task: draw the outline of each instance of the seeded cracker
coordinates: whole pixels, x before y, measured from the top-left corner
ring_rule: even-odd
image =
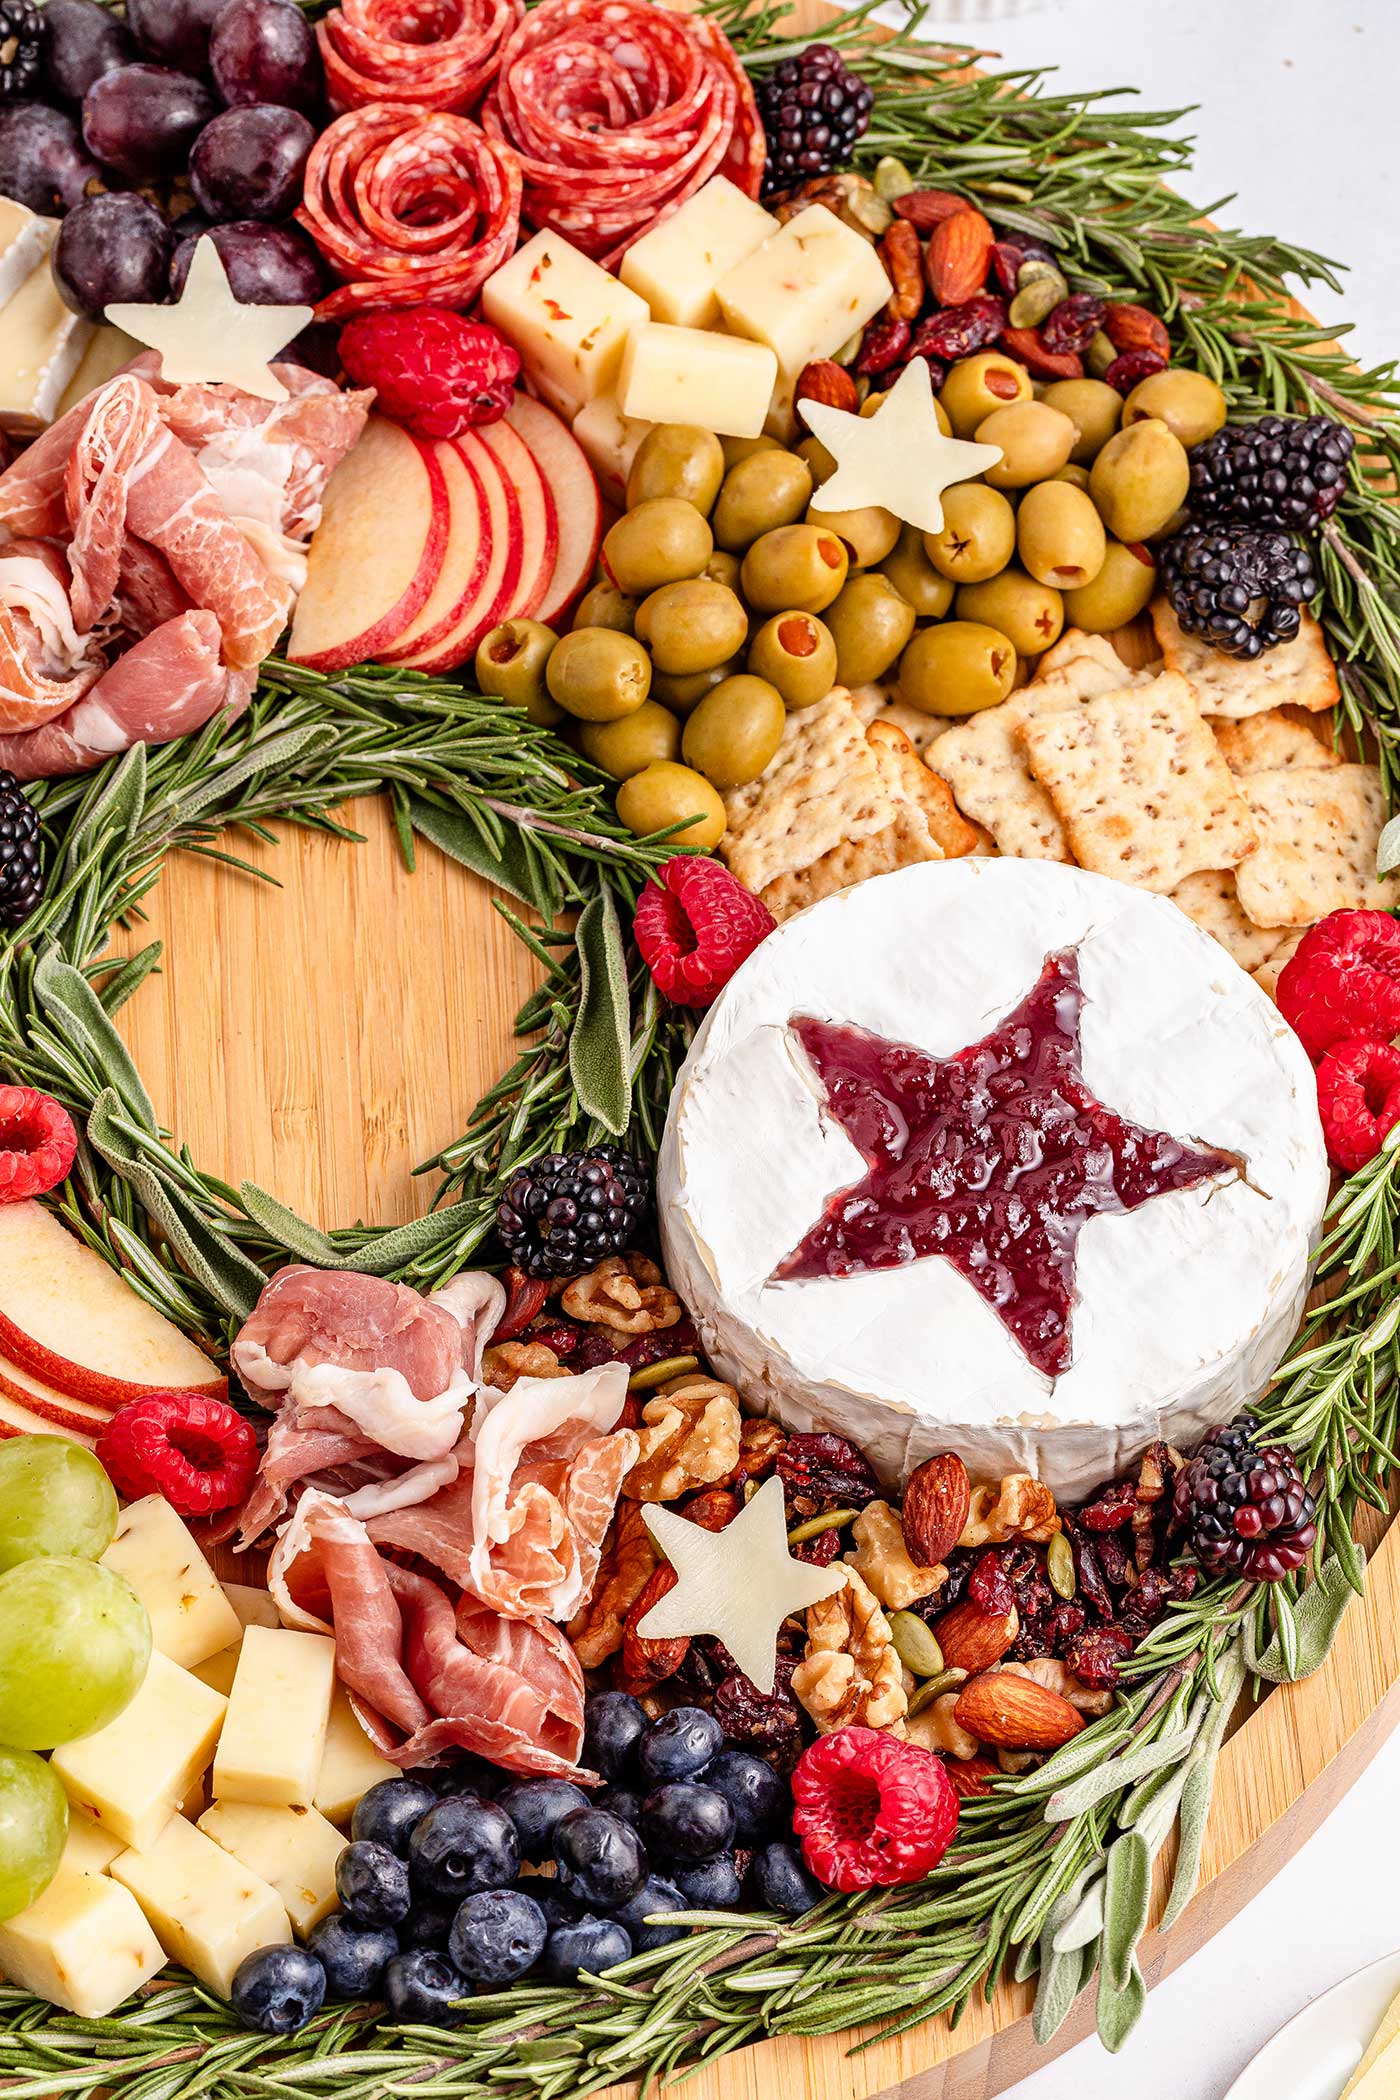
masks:
[[[1210,724],[1231,771],[1243,775],[1299,768],[1333,767],[1344,762],[1331,744],[1324,741],[1309,719],[1281,709],[1275,709],[1241,720],[1217,719]]]
[[[918,861],[943,858],[920,810],[911,803],[897,807],[890,823],[879,833],[837,846],[807,867],[784,875],[762,889],[761,898],[779,923],[809,905],[872,876],[893,871]]]
[[[1235,865],[1251,851],[1256,838],[1248,807],[1183,677],[1168,671],[1138,687],[1111,692],[1080,707],[1029,717],[1021,728],[1031,770],[1053,800],[1075,858],[1086,869],[1169,895],[1191,873]]]
[[[888,722],[902,731],[917,754],[922,755],[953,726],[949,718],[928,715],[893,697],[893,689],[877,684],[870,684],[851,690],[852,703],[867,728],[876,721]]]
[[[843,845],[856,844],[886,829],[893,821],[897,802],[846,688],[837,687],[820,702],[789,715],[778,752],[760,779],[724,797],[729,828],[719,850],[735,877],[752,890],[760,893],[780,878],[806,868]]]
[[[1376,846],[1387,815],[1379,772],[1369,765],[1345,764],[1334,767],[1256,774],[1242,780],[1261,836],[1258,850],[1238,871],[1240,905],[1257,922],[1305,928],[1337,908],[1393,909],[1400,904],[1400,877],[1375,877]]]
[[[1168,669],[1180,672],[1193,684],[1202,714],[1241,719],[1289,704],[1316,712],[1335,706],[1340,698],[1336,675],[1320,626],[1310,614],[1302,612],[1300,633],[1294,640],[1269,649],[1252,661],[1237,660],[1184,633],[1169,602],[1161,596],[1151,602],[1151,619]]]
[[[1201,928],[1213,937],[1243,970],[1253,971],[1265,964],[1289,935],[1283,929],[1258,927],[1247,917],[1239,902],[1234,870],[1202,871],[1189,876],[1171,893],[1173,902]]]
[[[1071,627],[1065,630],[1057,642],[1039,657],[1036,670],[1036,681],[1041,682],[1076,663],[1088,660],[1098,664],[1104,670],[1119,674],[1118,682],[1122,682],[1128,668],[1117,653],[1108,637]]]
[[[910,737],[889,718],[879,717],[867,730],[868,740],[876,749],[907,797],[922,810],[932,836],[945,858],[957,858],[974,851],[979,843],[978,831],[958,811],[949,784],[920,757]]]

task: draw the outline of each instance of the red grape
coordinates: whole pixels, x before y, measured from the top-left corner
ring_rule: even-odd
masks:
[[[213,220],[275,220],[287,217],[301,198],[304,167],[315,136],[311,123],[298,112],[266,103],[230,109],[209,122],[196,142],[189,163],[190,183],[199,206]]]
[[[86,152],[76,124],[68,115],[36,102],[17,101],[0,105],[0,193],[43,215],[59,215],[80,203],[101,180],[100,170]]]
[[[126,0],[126,23],[147,56],[161,63],[188,71],[202,71],[207,63],[210,29],[225,0]]]
[[[93,82],[107,72],[131,62],[138,55],[131,39],[116,17],[97,0],[49,0],[43,11],[47,78],[54,92],[63,100],[79,103]]]
[[[254,220],[215,225],[210,234],[222,259],[234,298],[242,303],[283,305],[313,304],[322,295],[323,283],[319,260],[309,241],[294,228],[269,226]],[[171,287],[177,295],[182,290],[198,236],[190,236],[179,241],[170,268]]]
[[[155,65],[131,64],[101,76],[87,93],[83,106],[83,134],[90,153],[127,179],[136,182],[180,171],[199,132],[215,113],[211,96],[200,83],[179,72]]]
[[[91,197],[72,209],[62,223],[53,254],[53,275],[63,300],[76,311],[98,320],[109,303],[159,303],[166,298],[173,237],[166,219],[153,205],[134,192],[114,192]]]
[[[274,103],[308,112],[316,110],[322,101],[323,77],[320,57],[313,33],[295,0],[228,0],[214,27],[209,46],[210,65],[217,91],[227,106]]]

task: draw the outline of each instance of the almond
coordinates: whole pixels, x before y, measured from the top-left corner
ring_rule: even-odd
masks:
[[[971,1679],[960,1691],[953,1714],[958,1723],[979,1742],[999,1748],[1052,1750],[1071,1740],[1085,1725],[1083,1718],[1066,1699],[1027,1678],[1004,1671],[991,1671]]]
[[[990,1793],[992,1780],[1001,1776],[997,1765],[987,1758],[978,1756],[967,1760],[944,1758],[945,1770],[956,1794],[961,1798],[978,1798]]]
[[[850,373],[831,359],[809,361],[799,376],[794,392],[794,405],[809,400],[855,414],[860,404],[856,383]]]
[[[688,1637],[644,1638],[637,1631],[640,1620],[674,1587],[678,1579],[675,1569],[664,1563],[656,1567],[625,1619],[621,1655],[621,1666],[635,1695],[638,1686],[657,1684],[672,1676],[685,1659],[689,1646]]]
[[[940,1617],[931,1627],[946,1666],[967,1670],[970,1675],[988,1670],[1008,1653],[1019,1633],[1019,1619],[1015,1606],[1005,1613],[988,1612],[970,1599],[965,1599]]]
[[[1171,351],[1169,334],[1162,320],[1143,306],[1130,303],[1110,303],[1106,306],[1102,326],[1115,348],[1122,352],[1145,349],[1155,351],[1169,362]]]
[[[965,1463],[956,1453],[941,1453],[925,1461],[912,1473],[903,1498],[901,1520],[906,1548],[916,1565],[932,1568],[943,1562],[956,1545],[967,1523],[971,1495],[970,1482]]]
[[[974,297],[985,285],[995,237],[988,221],[979,213],[969,208],[943,220],[934,230],[926,252],[925,265],[929,288],[940,305],[960,305]]]
[[[920,230],[930,230],[949,218],[970,209],[966,200],[952,192],[936,188],[917,188],[902,194],[894,200],[894,211],[899,218],[906,220]]]

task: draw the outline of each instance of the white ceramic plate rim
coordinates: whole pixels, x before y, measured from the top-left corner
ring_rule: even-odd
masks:
[[[1272,2036],[1229,2089],[1224,2100],[1278,2100],[1283,2093],[1291,2100],[1337,2100],[1400,1987],[1400,1954],[1397,1950],[1345,1978],[1313,2000]]]

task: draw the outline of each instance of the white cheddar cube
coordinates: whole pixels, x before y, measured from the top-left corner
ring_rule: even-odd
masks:
[[[58,221],[40,216],[10,197],[0,197],[0,307],[5,306],[47,255],[58,230]]]
[[[780,222],[725,177],[717,175],[628,250],[619,269],[622,282],[642,296],[656,321],[697,328],[715,327],[720,315],[715,287],[731,270],[778,232]]]
[[[724,435],[753,438],[760,435],[778,374],[777,356],[767,345],[738,337],[651,322],[635,331],[624,353],[618,387],[620,406],[627,417],[697,426]]]
[[[813,205],[787,222],[766,246],[739,263],[717,286],[717,297],[727,325],[734,333],[768,345],[775,352],[788,395],[806,363],[830,356],[880,311],[890,295],[890,283],[873,246],[822,205]]]
[[[165,1953],[133,1896],[111,1879],[61,1865],[53,1880],[31,1906],[0,1924],[0,1971],[12,1983],[82,2018],[105,2018],[165,1966]]]
[[[243,1628],[254,1624],[276,1629],[281,1622],[275,1601],[267,1590],[256,1586],[226,1581],[223,1585],[224,1593]]]
[[[171,1818],[151,1848],[122,1852],[111,1866],[111,1876],[132,1892],[170,1960],[179,1962],[216,1994],[227,1998],[235,1970],[247,1954],[265,1946],[290,1942],[291,1932],[285,1908],[274,1889],[181,1816]]]
[[[61,1868],[92,1874],[106,1873],[111,1862],[124,1847],[122,1840],[77,1811],[70,1809],[67,1834],[60,1864]]]
[[[363,1794],[380,1781],[400,1776],[398,1769],[375,1749],[356,1717],[343,1687],[337,1685],[334,1693],[320,1769],[316,1780],[314,1807],[333,1823],[347,1822]]]
[[[209,1763],[229,1702],[158,1651],[153,1651],[145,1679],[132,1701],[116,1719],[97,1732],[56,1749],[50,1763],[63,1782],[70,1803],[128,1845],[142,1849],[152,1844]]]
[[[228,1647],[192,1666],[192,1674],[226,1698],[231,1694],[242,1644],[240,1639]]]
[[[606,497],[619,508],[625,507],[626,479],[636,452],[651,424],[640,419],[625,417],[614,393],[597,397],[578,412],[573,423],[573,433],[592,466]]]
[[[187,1669],[239,1640],[242,1628],[240,1619],[191,1532],[171,1505],[157,1493],[131,1503],[121,1513],[115,1535],[102,1563],[126,1580],[145,1604],[151,1620],[153,1645],[163,1654]]]
[[[71,311],[58,293],[47,258],[39,263],[5,304],[0,339],[0,426],[21,435],[31,434],[50,422],[91,337],[93,324]]]
[[[197,1827],[240,1863],[271,1886],[284,1904],[295,1933],[304,1938],[318,1921],[338,1906],[334,1871],[346,1841],[341,1831],[313,1808],[270,1807],[246,1803],[217,1802],[200,1816]]]
[[[213,1794],[217,1800],[308,1807],[313,1803],[335,1684],[335,1644],[331,1638],[299,1631],[252,1626],[246,1629],[214,1765]]]
[[[486,281],[482,294],[482,312],[519,350],[527,374],[549,404],[568,416],[613,386],[629,334],[650,317],[645,301],[555,232],[539,232]]]

